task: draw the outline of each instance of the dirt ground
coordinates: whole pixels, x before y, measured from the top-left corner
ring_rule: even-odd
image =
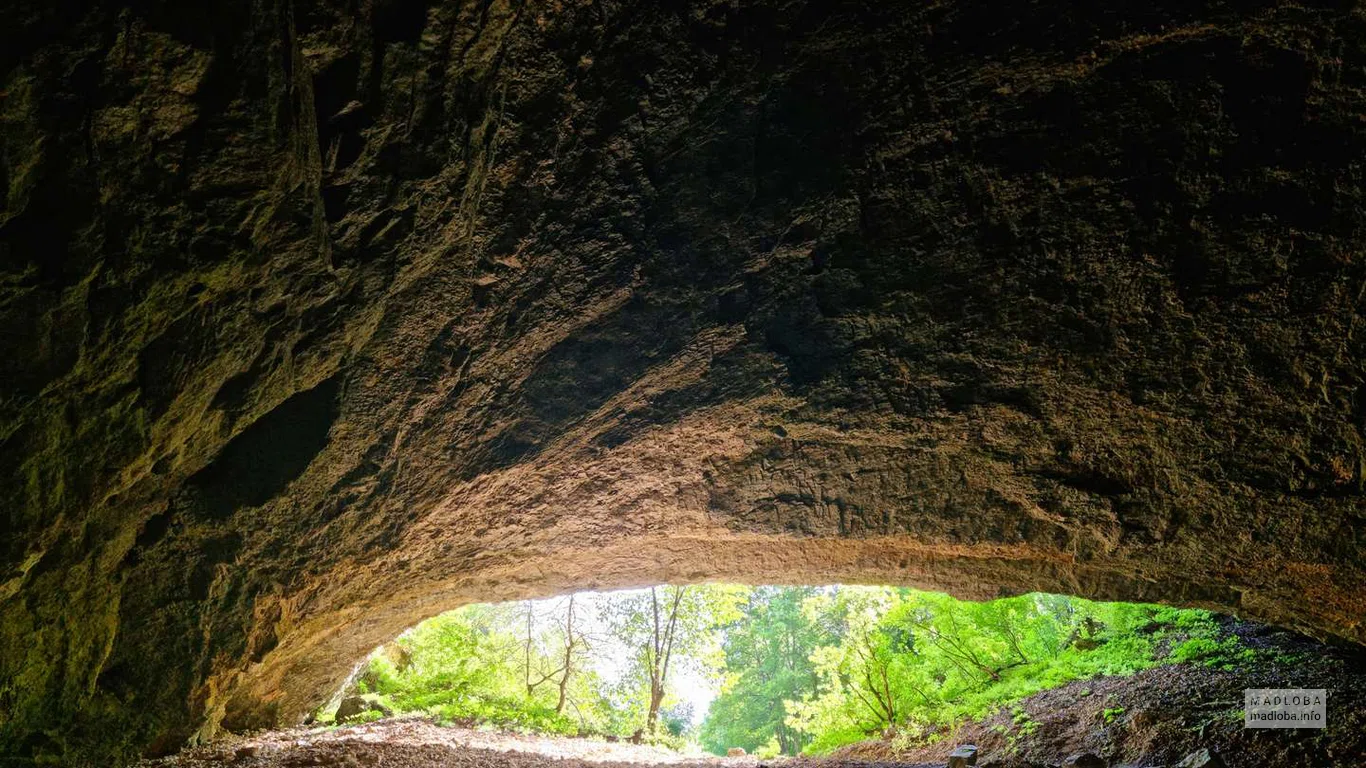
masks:
[[[437,726],[422,718],[394,718],[367,724],[329,730],[320,728],[274,731],[186,750],[174,756],[142,763],[139,768],[213,768],[221,765],[236,768],[301,768],[305,766],[363,768],[372,766],[388,768],[538,768],[549,765],[559,768],[627,768],[663,765],[673,768],[757,768],[761,765],[782,765],[786,768],[820,765],[826,768],[876,768],[880,765],[932,768],[932,764],[873,762],[861,760],[814,761],[798,759],[760,761],[752,757],[725,758],[683,755],[663,748],[590,739],[528,736],[463,728]]]

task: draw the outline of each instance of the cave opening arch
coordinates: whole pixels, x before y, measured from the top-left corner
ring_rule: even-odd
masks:
[[[962,599],[983,601],[1030,592],[1066,594],[1092,599],[1158,603],[1238,613],[1237,594],[1180,579],[1162,582],[1149,579],[1128,580],[1108,573],[1066,566],[1041,569],[1038,562],[1003,559],[998,552],[981,552],[976,556],[930,552],[903,536],[827,541],[746,535],[724,543],[713,538],[636,540],[620,545],[557,553],[543,558],[519,557],[504,569],[492,569],[483,580],[466,580],[435,590],[350,605],[344,612],[299,628],[270,663],[258,666],[226,705],[222,722],[206,724],[198,738],[211,738],[223,730],[244,731],[301,722],[335,694],[372,650],[426,619],[465,605],[555,597],[587,590],[596,592],[642,588],[660,584],[733,583],[779,585],[828,584],[892,585],[947,592]]]
[[[465,601],[683,578],[882,580],[976,595],[1035,590],[1216,607],[1318,634],[1366,643],[1366,370],[1362,260],[1366,21],[1346,3],[1193,2],[1165,8],[1043,0],[1022,11],[993,0],[675,4],[656,13],[606,14],[598,2],[551,12],[507,0],[217,4],[209,13],[149,3],[16,1],[5,13],[0,300],[0,509],[0,751],[58,761],[115,762],[220,730],[292,721],[382,634]]]

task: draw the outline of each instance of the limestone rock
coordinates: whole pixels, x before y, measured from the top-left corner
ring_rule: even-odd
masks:
[[[361,696],[348,696],[342,700],[338,707],[335,717],[336,723],[345,723],[369,712],[377,712],[384,716],[392,716],[392,711],[382,704]]]
[[[571,3],[550,14],[506,0],[307,0],[218,3],[10,0],[0,7],[0,587],[0,754],[43,763],[112,765],[220,732],[297,722],[338,688],[360,658],[421,619],[465,603],[691,579],[895,582],[980,598],[1034,590],[1218,608],[1347,641],[1365,642],[1366,337],[1361,299],[1366,93],[1350,75],[1366,68],[1366,21],[1347,4],[1132,4],[958,0],[936,3],[700,0],[636,14]]]
[[[1065,759],[1062,764],[1063,768],[1108,768],[1109,764],[1107,760],[1093,753],[1078,753]]]
[[[948,759],[948,768],[966,768],[977,765],[978,753],[978,748],[974,745],[960,745],[951,752]]]
[[[1185,757],[1181,762],[1177,764],[1176,768],[1225,768],[1225,764],[1221,757],[1216,753],[1207,748],[1203,748]]]

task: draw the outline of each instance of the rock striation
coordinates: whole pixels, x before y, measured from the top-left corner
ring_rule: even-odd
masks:
[[[1350,642],[1366,642],[1366,353],[1360,321],[1366,309],[1366,16],[1345,2],[1007,3],[1000,0],[678,2],[458,0],[270,0],[192,4],[155,0],[11,0],[0,9],[0,537],[0,753],[25,759],[108,764],[236,729],[299,721],[372,648],[423,617],[467,602],[673,580],[890,581],[982,597],[1032,590],[1213,607]]]

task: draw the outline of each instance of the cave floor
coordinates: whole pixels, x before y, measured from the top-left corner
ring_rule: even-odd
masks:
[[[692,757],[652,746],[584,739],[528,736],[490,731],[438,726],[422,718],[397,718],[334,729],[298,729],[266,732],[187,750],[173,756],[142,763],[140,768],[208,768],[213,765],[246,768],[292,768],[296,766],[383,766],[387,768],[412,768],[477,766],[491,768],[527,768],[552,764],[558,768],[604,768],[636,766],[667,766],[671,768],[717,767],[744,768],[780,764],[794,768],[819,765],[825,768],[871,768],[894,765],[909,768],[931,768],[941,763],[902,763],[784,758],[760,761],[753,757]]]

